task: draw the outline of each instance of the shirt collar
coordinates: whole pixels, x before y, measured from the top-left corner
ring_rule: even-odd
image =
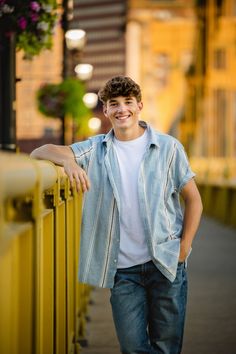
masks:
[[[148,130],[147,131],[149,139],[149,146],[153,145],[157,147],[159,147],[158,138],[158,136],[153,128],[148,124],[144,121],[139,121],[139,125],[144,128]],[[110,145],[113,140],[114,135],[114,131],[112,128],[105,136],[103,140],[102,139],[102,143],[106,144],[107,146],[111,146]]]

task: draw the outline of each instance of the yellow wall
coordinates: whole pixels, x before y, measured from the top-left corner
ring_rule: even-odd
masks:
[[[236,84],[234,79],[236,72],[236,34],[235,30],[236,18],[236,13],[233,12],[233,0],[228,0],[224,1],[220,16],[216,16],[217,10],[214,2],[211,0],[206,4],[206,55],[205,59],[206,65],[206,73],[200,74],[196,72],[191,79],[194,89],[203,91],[203,97],[199,99],[195,94],[195,100],[197,108],[196,115],[196,125],[192,124],[192,129],[195,130],[195,145],[192,151],[195,156],[224,157],[236,157]],[[216,67],[216,51],[221,49],[223,58],[221,67]],[[203,43],[197,45],[195,42],[197,51],[202,51]],[[187,113],[189,122],[191,120],[191,111]],[[202,23],[199,22],[199,30]],[[186,107],[190,104],[188,101]]]
[[[169,58],[169,69],[166,70],[166,84],[161,85],[160,80],[158,77],[158,67],[154,64],[154,68],[153,72],[156,98],[156,109],[159,114],[160,127],[164,132],[168,132],[173,122],[178,116],[180,114],[184,104],[186,85],[184,74],[185,70],[185,61],[191,56],[194,31],[194,22],[180,19],[172,22],[152,22],[150,25],[150,33],[153,33],[152,40],[152,51],[154,59],[160,53],[166,53]]]
[[[183,1],[174,1],[172,5],[166,6],[164,2],[161,4],[155,4],[150,1],[142,1],[137,2],[130,1],[129,5],[128,20],[128,28],[134,26],[139,27],[139,31],[133,32],[133,36],[129,35],[127,41],[127,48],[140,46],[136,52],[127,50],[127,55],[128,67],[127,74],[137,79],[142,88],[144,106],[142,114],[142,118],[149,122],[156,128],[164,132],[168,132],[174,122],[180,115],[184,105],[185,89],[186,89],[185,72],[191,60],[195,31],[195,20],[191,11],[191,3],[187,4],[185,9],[183,9]],[[137,62],[139,66],[139,71],[133,72]]]

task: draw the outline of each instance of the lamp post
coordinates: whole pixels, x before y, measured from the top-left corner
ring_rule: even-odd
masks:
[[[0,30],[0,39],[1,45],[0,52],[0,149],[3,150],[15,152],[16,150],[16,114],[14,105],[16,96],[16,89],[15,85],[16,81],[15,72],[15,34],[13,33],[7,36]]]
[[[69,0],[63,0],[63,5],[64,11],[62,19],[62,25],[64,33],[63,46],[63,70],[62,75],[64,80],[71,75],[71,71],[69,67],[68,69],[69,64],[68,59],[74,59],[74,57],[78,55],[83,48],[85,44],[86,40],[86,32],[81,29],[68,29],[68,23],[70,19],[70,15],[68,11],[69,5]],[[66,131],[65,122],[65,117],[63,116],[61,117],[62,125],[62,131],[61,144],[64,145],[65,143],[65,129]],[[67,57],[70,52],[71,56]]]
[[[92,65],[88,64],[80,64],[81,54],[84,47],[86,43],[86,32],[81,29],[68,29],[64,35],[64,40],[66,47],[66,53],[70,55],[67,56],[67,67],[65,71],[66,75],[65,77],[71,76],[75,76],[82,81],[85,81],[91,78],[93,69]],[[73,121],[72,135],[72,139],[74,138],[75,130],[75,124]],[[64,122],[63,128],[64,132],[64,144],[65,142],[65,116],[63,120]],[[77,71],[79,67],[79,74],[77,74]]]
[[[86,33],[84,30],[80,29],[70,29],[65,32],[65,38],[66,50],[69,55],[68,54],[67,61],[67,71],[66,76],[74,76],[74,66],[80,62],[80,57],[83,49],[86,43]]]

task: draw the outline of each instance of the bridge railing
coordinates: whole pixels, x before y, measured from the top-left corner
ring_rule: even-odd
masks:
[[[79,283],[77,279],[80,235],[81,213],[81,205],[82,197],[78,195],[75,189],[70,187],[69,181],[62,169],[47,161],[36,161],[23,154],[16,155],[5,153],[0,153],[0,353],[9,354],[57,354],[80,353],[80,343],[86,341],[85,334],[86,314],[90,287]]]
[[[232,158],[192,158],[190,162],[193,170],[197,174],[196,178],[203,201],[204,212],[208,215],[217,219],[224,223],[234,227],[236,227],[236,159]]]

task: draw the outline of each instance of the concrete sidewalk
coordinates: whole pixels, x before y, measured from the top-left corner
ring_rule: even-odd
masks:
[[[100,289],[96,288],[91,293],[93,304],[89,308],[89,313],[90,321],[87,325],[88,329],[87,334],[88,343],[88,347],[82,349],[82,354],[120,354],[119,345],[116,336],[114,327],[109,299],[110,295],[110,289]]]
[[[203,218],[193,246],[193,251],[188,264],[189,292],[185,334],[182,354],[236,354],[236,230],[224,226],[208,218]],[[90,306],[89,313],[91,320],[88,324],[88,333],[87,337],[89,344],[88,348],[82,348],[82,354],[116,354],[120,353],[113,324],[109,300],[110,292],[106,289],[95,289],[92,294],[94,304]]]
[[[203,218],[201,224],[196,240],[194,242],[193,252],[188,265],[189,293],[185,337],[183,350],[183,354],[236,354],[236,230],[227,227],[210,219]]]

